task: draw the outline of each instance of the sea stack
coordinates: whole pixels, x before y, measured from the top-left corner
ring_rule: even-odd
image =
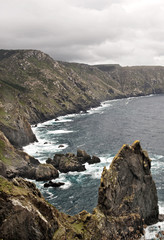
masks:
[[[157,222],[158,218],[158,201],[156,187],[151,174],[150,169],[151,165],[151,161],[146,151],[143,151],[140,145],[140,141],[135,141],[131,146],[127,145],[124,145],[115,157],[112,162],[108,171],[105,167],[102,173],[98,199],[98,205],[95,211],[95,216],[103,216],[99,221],[98,227],[101,233],[107,237],[107,239],[131,239],[131,237],[137,237],[137,233],[142,233],[143,224],[151,224]]]

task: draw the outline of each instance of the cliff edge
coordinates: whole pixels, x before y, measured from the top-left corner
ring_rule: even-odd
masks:
[[[138,239],[143,232],[143,224],[151,224],[158,221],[158,203],[156,187],[150,171],[151,165],[151,161],[146,152],[142,150],[139,141],[135,141],[131,146],[125,144],[113,160],[109,169],[104,168],[102,173],[98,199],[98,204],[91,214],[84,211],[74,216],[70,216],[59,212],[56,208],[47,203],[36,188],[34,184],[19,178],[15,178],[10,181],[6,180],[4,177],[0,177],[0,238],[7,240],[22,239],[26,240],[33,239],[55,239],[70,240],[74,239],[95,240],[115,240]]]

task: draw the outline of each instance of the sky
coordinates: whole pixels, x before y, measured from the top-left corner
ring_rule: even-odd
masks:
[[[119,64],[123,66],[142,65],[164,65],[164,0],[0,0],[0,49],[38,49],[48,54],[52,57],[57,60],[90,64]]]

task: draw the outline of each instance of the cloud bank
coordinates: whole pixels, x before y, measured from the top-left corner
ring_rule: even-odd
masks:
[[[11,0],[1,0],[0,17],[0,49],[39,49],[51,55],[54,59],[58,60],[80,62],[92,64],[109,63],[118,63],[122,65],[164,65],[164,1],[160,0],[77,0]]]

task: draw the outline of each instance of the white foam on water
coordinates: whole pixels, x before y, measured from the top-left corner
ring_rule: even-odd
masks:
[[[45,145],[45,142],[41,141],[43,142],[39,141],[41,142],[36,142],[24,147],[23,150],[28,153],[28,154],[34,156],[35,158],[35,154],[36,156],[38,152],[40,156],[41,155],[43,154],[41,153],[50,152],[52,153],[53,151],[55,154],[56,150],[58,150],[59,149],[60,151],[59,144],[52,143],[52,144],[47,142]],[[64,144],[63,145],[66,149],[67,145],[65,144],[64,146]]]
[[[100,105],[100,106],[93,108],[92,108],[88,110],[87,111],[88,114],[101,113],[102,115],[102,109],[103,111],[106,107],[107,108],[111,106],[111,102],[110,104],[111,101],[104,101],[106,102],[102,102]]]
[[[142,240],[158,240],[162,239],[162,240],[164,239],[164,235],[162,236],[161,234],[161,238],[158,238],[157,235],[158,234],[160,235],[161,233],[160,232],[164,231],[164,222],[158,222],[158,223],[147,227],[145,230],[145,234],[144,235],[141,239]]]
[[[72,185],[73,184],[69,181],[65,182],[65,184],[61,186],[60,187],[60,188],[66,190],[64,189],[69,189]]]
[[[74,131],[65,130],[67,129],[63,129],[61,130],[51,130],[46,133],[49,134],[65,134],[73,132]]]
[[[163,155],[151,154],[150,155],[151,160],[159,160],[164,157]]]

